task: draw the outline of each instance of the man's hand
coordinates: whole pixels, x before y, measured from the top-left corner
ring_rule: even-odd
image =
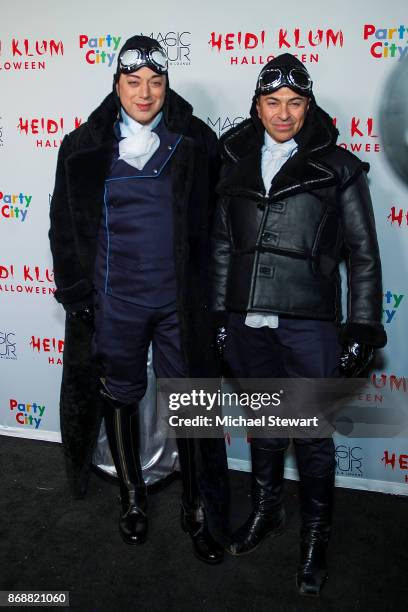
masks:
[[[69,318],[77,321],[80,320],[87,325],[90,329],[94,330],[94,310],[93,306],[89,306],[77,311],[69,312],[68,315]]]
[[[340,376],[350,378],[357,377],[366,370],[373,358],[374,354],[374,350],[372,346],[352,341],[346,343],[343,347],[339,362],[339,368]]]
[[[227,334],[226,329],[223,325],[222,327],[218,327],[216,331],[216,345],[218,354],[221,360],[222,358],[223,360],[226,344]]]

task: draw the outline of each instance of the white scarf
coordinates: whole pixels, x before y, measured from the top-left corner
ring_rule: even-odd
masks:
[[[151,130],[155,128],[160,121],[162,116],[161,112],[155,117],[151,123],[147,125],[143,125],[132,118],[121,107],[121,114],[120,131],[123,138],[119,143],[119,158],[138,170],[142,170],[145,165],[157,150],[160,145],[160,139],[158,135]]]
[[[297,149],[297,144],[294,139],[281,143],[276,142],[265,130],[264,145],[262,149],[262,161],[261,170],[266,192],[268,194],[272,180],[277,173],[286,161],[294,154]]]

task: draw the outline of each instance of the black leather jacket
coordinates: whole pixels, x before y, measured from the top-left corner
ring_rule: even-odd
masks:
[[[273,179],[269,193],[265,192],[261,172],[261,151],[265,130],[251,109],[252,117],[226,133],[221,141],[223,160],[222,176],[217,189],[219,196],[212,237],[212,276],[213,286],[212,309],[217,312],[271,312],[286,316],[342,322],[339,263],[344,258],[348,273],[348,309],[346,323],[343,327],[341,337],[380,346],[385,345],[386,337],[381,323],[382,309],[381,266],[372,207],[366,175],[370,166],[336,145],[337,133],[330,118],[313,100],[304,126],[295,138],[298,142],[298,151],[284,165]]]

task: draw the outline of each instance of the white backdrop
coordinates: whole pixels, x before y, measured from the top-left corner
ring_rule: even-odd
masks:
[[[231,1],[202,3],[184,0],[173,3],[157,0],[149,5],[126,0],[117,5],[107,0],[56,2],[52,0],[20,1],[3,10],[0,39],[0,434],[59,441],[58,403],[62,364],[64,314],[53,298],[54,284],[47,234],[50,195],[53,188],[55,164],[61,138],[84,120],[110,90],[117,52],[128,36],[142,33],[159,39],[166,46],[171,63],[169,84],[193,104],[196,113],[219,134],[247,116],[257,75],[268,57],[287,51],[298,55],[311,72],[317,102],[335,118],[340,132],[339,142],[371,164],[370,180],[383,263],[384,301],[384,322],[389,338],[388,346],[380,353],[373,381],[399,394],[407,394],[407,323],[408,213],[407,187],[395,176],[385,160],[379,135],[379,105],[387,94],[386,79],[401,58],[408,57],[408,24],[405,1],[351,0],[330,4],[323,0],[284,5],[276,0],[263,0],[243,6]],[[407,439],[354,439],[337,437],[338,485],[408,494],[408,448]],[[232,440],[229,448],[230,466],[248,470],[248,447],[245,440]],[[289,457],[287,475],[294,476],[293,463]]]

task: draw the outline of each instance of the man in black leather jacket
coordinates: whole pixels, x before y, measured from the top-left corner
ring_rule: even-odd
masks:
[[[226,332],[220,328],[217,341],[234,376],[241,378],[358,376],[368,367],[375,348],[385,346],[386,338],[381,322],[382,310],[381,267],[373,214],[366,175],[370,166],[335,144],[338,133],[329,115],[317,106],[312,91],[312,81],[304,65],[289,53],[270,61],[260,72],[249,118],[224,135],[221,142],[223,159],[222,177],[218,185],[219,198],[213,231],[212,269],[213,289],[212,308],[226,324]],[[329,439],[294,439],[300,482],[302,524],[300,560],[296,583],[301,594],[318,596],[327,576],[325,553],[330,531],[335,470],[335,450],[333,440]],[[253,438],[251,442],[253,511],[247,521],[233,536],[229,552],[238,555],[250,552],[268,535],[279,535],[284,527],[285,515],[282,503],[284,455],[289,439]],[[347,318],[342,326],[339,264],[345,259],[348,275]]]

